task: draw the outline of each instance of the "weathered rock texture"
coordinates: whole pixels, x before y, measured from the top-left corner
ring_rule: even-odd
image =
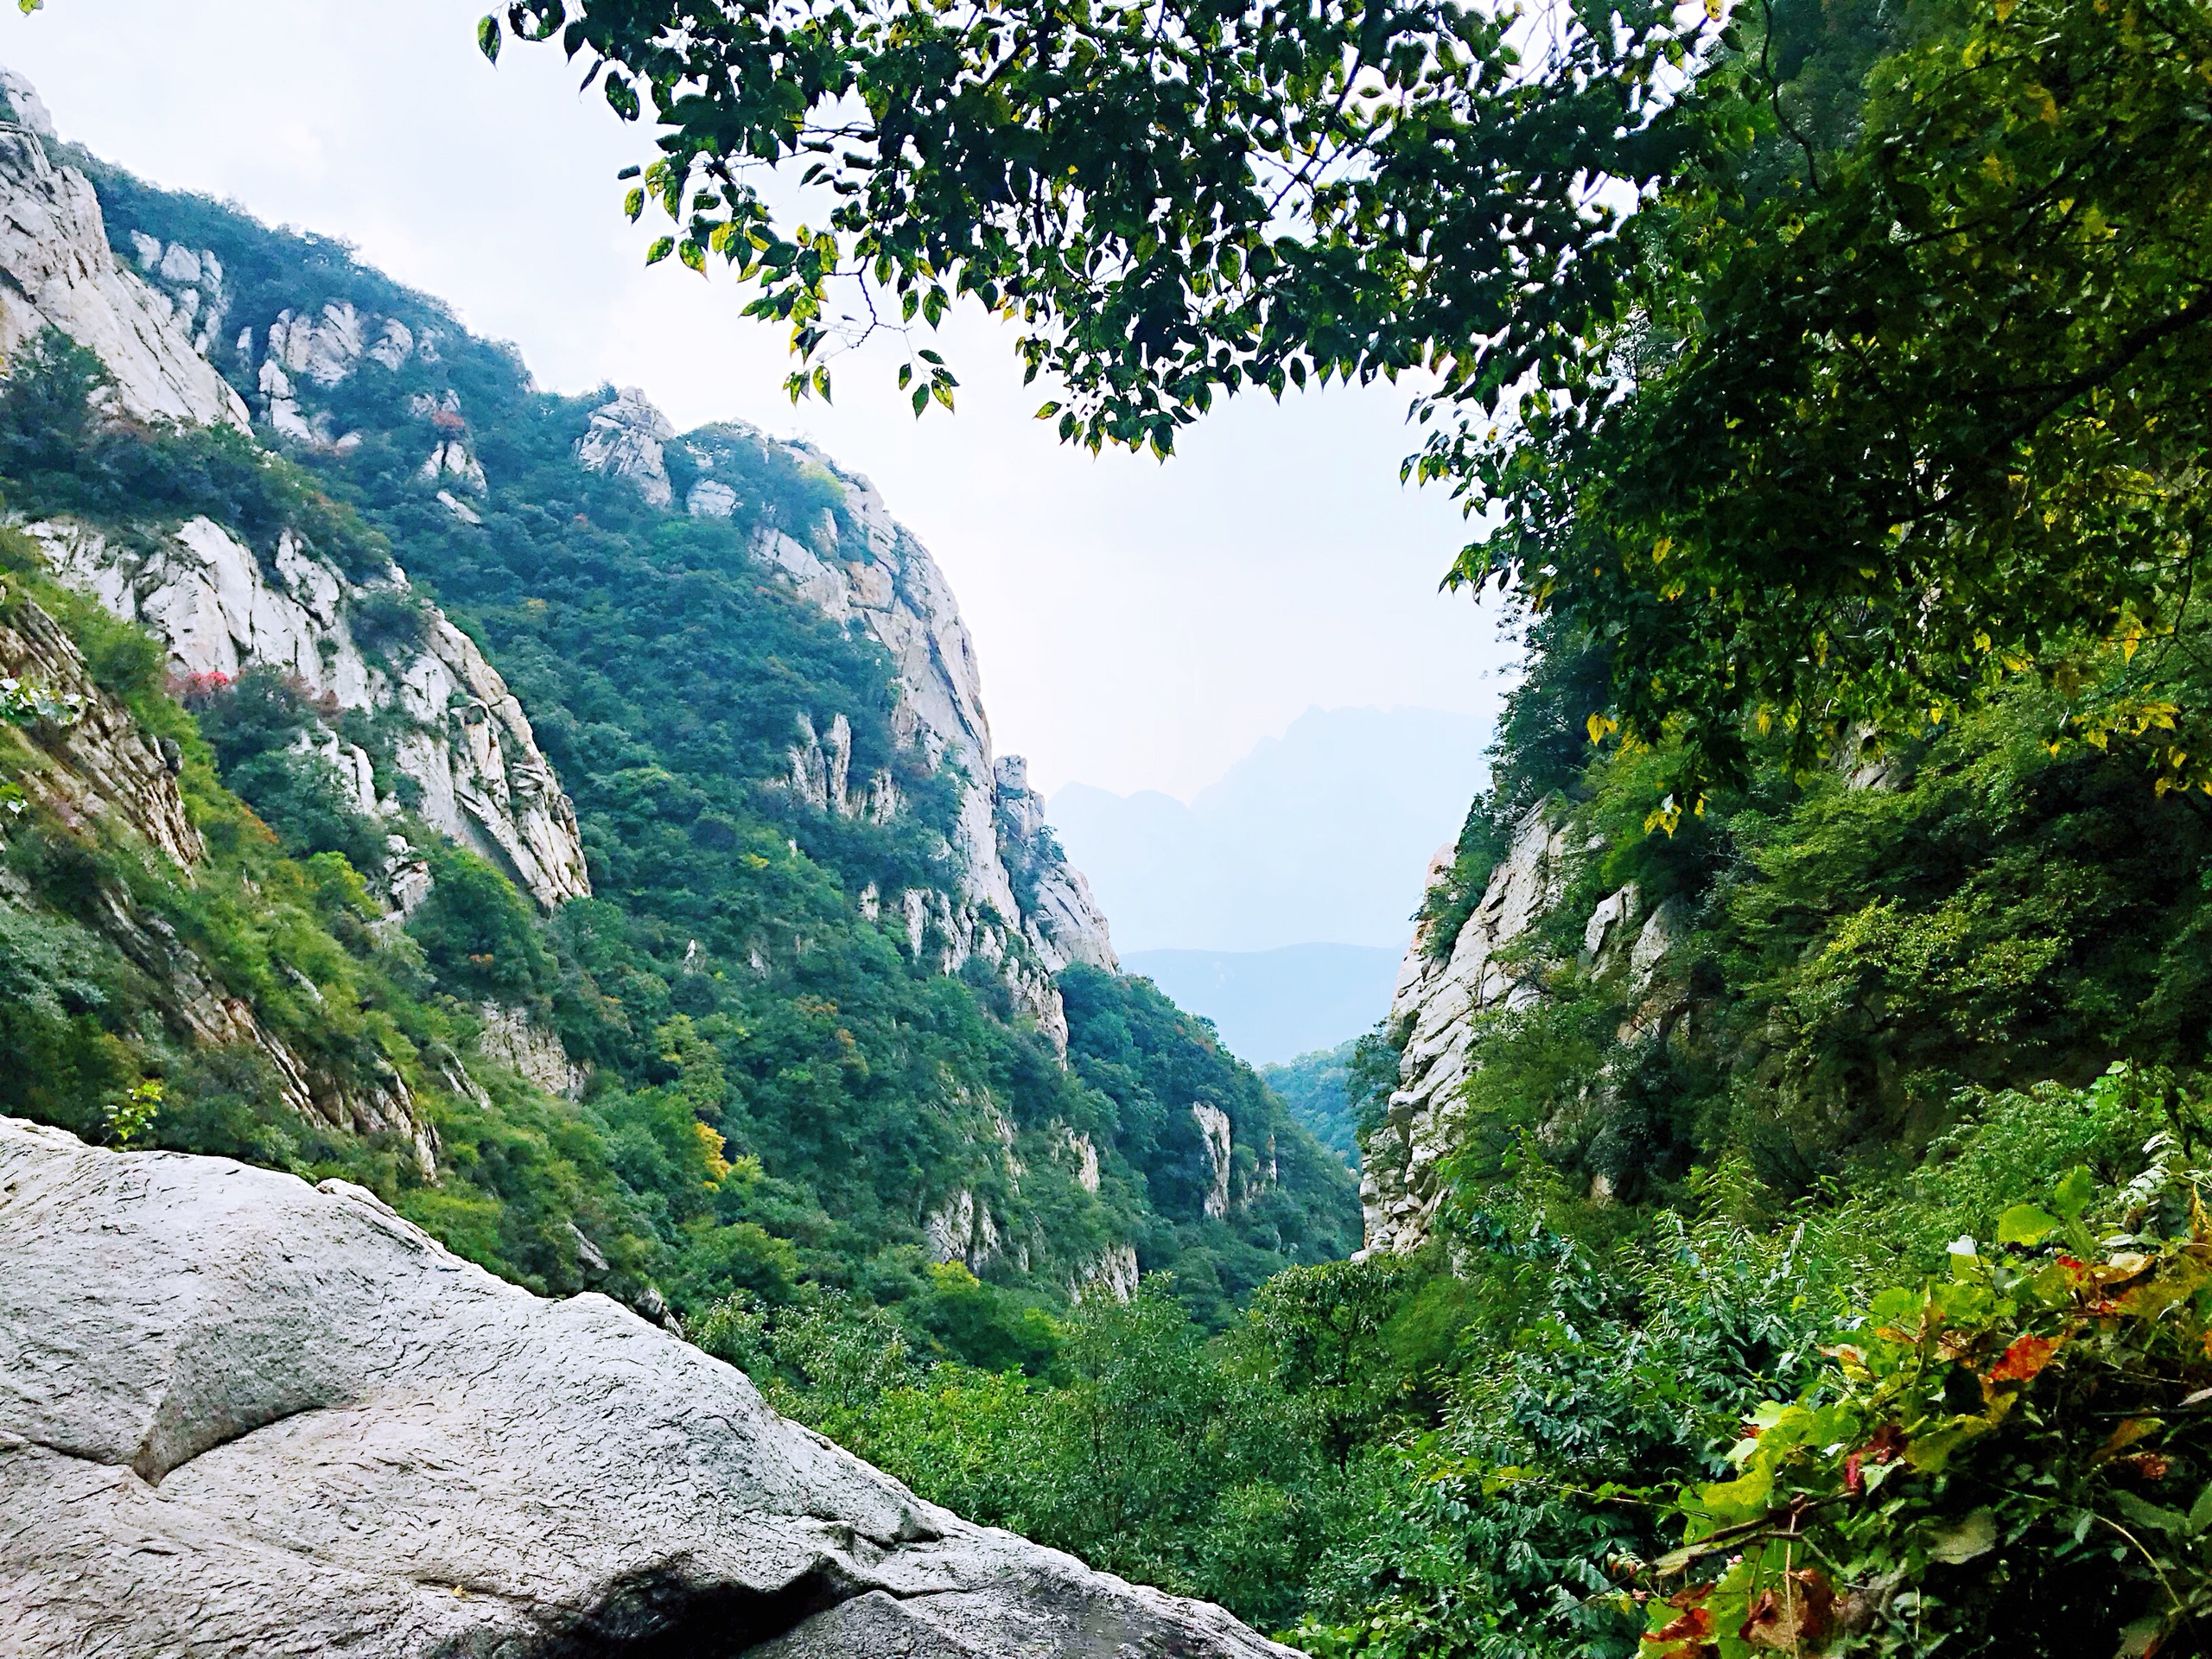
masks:
[[[1402,966],[1391,1007],[1389,1027],[1403,1040],[1398,1087],[1389,1097],[1384,1122],[1364,1142],[1362,1189],[1365,1251],[1411,1252],[1427,1242],[1443,1196],[1438,1162],[1454,1147],[1481,1015],[1526,1007],[1538,996],[1540,976],[1554,964],[1534,951],[1512,950],[1560,901],[1579,861],[1600,850],[1560,801],[1547,799],[1522,818],[1477,906],[1441,953],[1429,922],[1419,925]],[[1616,1035],[1622,1046],[1667,1032],[1687,1009],[1686,988],[1664,966],[1687,929],[1688,913],[1678,898],[1649,909],[1632,882],[1605,896],[1583,921],[1577,968],[1620,988],[1627,1016]],[[1427,883],[1433,889],[1452,870],[1456,849],[1447,843],[1432,858]],[[1573,1136],[1578,1126],[1562,1120],[1541,1126],[1547,1141]],[[1609,1078],[1590,1078],[1587,1104],[1602,1103]],[[1605,1196],[1611,1177],[1593,1176],[1592,1193]]]
[[[41,132],[27,124],[0,122],[0,359],[51,327],[94,353],[112,378],[120,413],[137,418],[248,427],[244,403],[208,362],[194,351],[171,301],[118,267],[109,249],[98,198],[83,174],[50,162]],[[19,114],[29,90],[18,77],[10,76],[4,87]],[[31,93],[33,117],[50,135],[51,128]]]
[[[30,805],[46,810],[67,830],[93,842],[141,854],[168,876],[189,881],[205,850],[176,785],[175,752],[166,753],[145,734],[128,709],[93,681],[75,646],[52,618],[33,602],[0,592],[0,677],[37,690],[70,713],[65,718],[0,728],[0,750],[7,753],[10,778]],[[434,1168],[435,1137],[418,1114],[404,1080],[389,1068],[370,1083],[341,1083],[315,1070],[262,1022],[249,1002],[229,994],[164,919],[147,910],[126,884],[102,878],[80,913],[143,975],[176,1035],[210,1046],[250,1046],[270,1061],[289,1106],[308,1120],[359,1134],[392,1133],[410,1143],[425,1174]],[[11,872],[0,870],[0,904],[37,906],[42,895]],[[0,1223],[0,1274],[6,1273],[4,1223]]]
[[[1285,1655],[1217,1609],[1132,1586],[1005,1533],[969,1525],[767,1408],[745,1377],[595,1294],[543,1301],[454,1257],[363,1191],[181,1154],[100,1152],[60,1132],[0,1118],[0,1650],[39,1659],[88,1654],[442,1656],[772,1655],[782,1659],[1084,1656],[1205,1659]]]
[[[482,1022],[477,1045],[480,1053],[510,1067],[529,1082],[547,1092],[572,1099],[582,1099],[588,1082],[588,1073],[569,1058],[553,1031],[532,1019],[524,1009],[495,1001],[485,1001],[478,1009]]]
[[[202,518],[123,543],[79,525],[55,522],[32,525],[60,578],[95,596],[116,615],[143,624],[168,643],[173,671],[186,682],[231,680],[251,665],[275,666],[330,706],[395,715],[394,764],[420,792],[416,808],[430,825],[481,852],[548,908],[590,891],[575,810],[541,750],[521,706],[468,637],[413,594],[396,567],[374,584],[358,583],[286,532],[267,570],[254,552],[212,520]],[[368,755],[331,733],[326,748],[362,810],[373,816],[395,810],[398,802],[378,797]],[[371,599],[414,608],[413,628],[365,648],[354,631],[361,606]]]
[[[143,526],[127,547],[78,524],[34,525],[60,575],[166,639],[180,676],[232,677],[254,664],[277,666],[338,708],[393,712],[405,729],[396,740],[397,768],[421,789],[423,818],[486,854],[548,907],[589,890],[575,817],[517,702],[468,639],[426,604],[418,634],[365,651],[353,626],[365,600],[413,599],[396,567],[363,583],[288,534],[265,563],[223,527],[203,517],[180,526]],[[0,122],[0,361],[49,326],[94,353],[112,380],[118,412],[136,418],[251,428],[246,406],[204,356],[229,307],[221,266],[212,253],[137,236],[137,272],[115,259],[93,187],[79,171],[51,164],[39,130]],[[272,423],[283,436],[344,447],[301,413],[292,378],[332,386],[352,372],[365,355],[391,361],[435,346],[401,326],[331,304],[315,320],[283,312],[269,328],[259,380]],[[423,411],[444,464],[482,484],[456,413],[440,404]],[[372,788],[368,757],[331,734],[326,747],[370,813],[389,810]],[[12,74],[0,83],[13,108],[51,132],[28,84]]]
[[[1492,872],[1482,900],[1462,926],[1448,951],[1439,955],[1427,923],[1418,928],[1402,966],[1390,1010],[1391,1027],[1405,1033],[1399,1087],[1389,1097],[1384,1122],[1363,1145],[1362,1192],[1366,1249],[1409,1252],[1424,1243],[1443,1193],[1436,1179],[1436,1161],[1452,1144],[1454,1111],[1466,1080],[1475,1017],[1494,1007],[1522,1006],[1536,994],[1534,986],[1498,957],[1560,897],[1574,845],[1563,814],[1548,801],[1535,807],[1518,826],[1506,855]],[[1447,844],[1431,860],[1431,886],[1451,869],[1454,849]]]
[[[1066,1019],[1051,977],[1074,961],[1117,969],[1105,918],[1045,824],[1043,799],[1027,788],[1026,765],[1019,756],[995,757],[974,647],[950,587],[928,550],[892,518],[874,486],[806,444],[790,449],[834,482],[845,502],[844,523],[826,513],[804,540],[781,530],[766,532],[758,550],[767,565],[832,620],[859,623],[893,658],[902,698],[894,719],[899,740],[933,766],[950,761],[963,776],[959,817],[951,838],[960,873],[958,889],[892,894],[887,900],[905,918],[912,950],[934,952],[942,972],[955,973],[973,956],[991,963],[1021,1007],[1064,1045]],[[697,473],[684,505],[694,516],[729,518],[741,498],[737,484],[715,475],[737,448],[773,442],[742,423],[721,423],[681,436],[634,387],[600,408],[577,451],[584,466],[633,480],[653,505],[673,505],[666,451],[678,444]],[[791,790],[823,811],[882,817],[898,810],[898,792],[889,774],[850,777],[850,734],[842,714],[804,721],[790,748]]]

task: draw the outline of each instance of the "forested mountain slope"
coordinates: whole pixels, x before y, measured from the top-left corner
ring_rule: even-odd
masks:
[[[58,142],[17,84],[18,121],[0,127],[8,377],[0,396],[0,487],[15,524],[5,552],[29,638],[72,635],[109,717],[169,747],[204,861],[119,820],[74,816],[27,785],[6,836],[11,1000],[4,1108],[103,1137],[213,1151],[362,1180],[463,1252],[545,1291],[599,1283],[649,1309],[699,1310],[734,1292],[772,1307],[828,1287],[914,1312],[963,1298],[969,1330],[1027,1330],[1024,1311],[1168,1270],[1195,1311],[1215,1320],[1277,1266],[1340,1255],[1356,1241],[1341,1170],[1199,1024],[1115,974],[1104,921],[1051,838],[1018,760],[993,754],[972,651],[944,578],[863,481],[741,424],[677,435],[637,391],[565,398],[537,391],[518,359],[328,243],[145,185]],[[22,704],[11,782],[60,760],[79,724],[60,704]],[[151,925],[232,1024],[195,1024],[130,937]],[[23,697],[52,698],[65,677],[25,657]]]
[[[2199,1066],[2212,1026],[2212,973],[2203,959],[2212,830],[2200,797],[2145,785],[2146,741],[2053,753],[2054,699],[2022,691],[1874,761],[1846,752],[1827,768],[1797,777],[1775,755],[1750,785],[1666,828],[1652,823],[1651,758],[1595,750],[1578,727],[1579,702],[1603,666],[1598,649],[1556,629],[1541,633],[1530,679],[1516,694],[1497,787],[1478,801],[1458,843],[1440,856],[1387,1028],[1396,1086],[1367,1106],[1368,1244],[1407,1252],[1430,1236],[1448,1186],[1504,1168],[1523,1135],[1592,1203],[1666,1200],[1697,1166],[1738,1154],[1777,1189],[1795,1192],[1910,1164],[1981,1091],[2088,1083],[2112,1065]]]

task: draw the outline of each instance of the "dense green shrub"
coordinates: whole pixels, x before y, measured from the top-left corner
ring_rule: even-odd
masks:
[[[267,452],[227,425],[143,428],[117,423],[102,410],[105,374],[92,353],[49,327],[16,351],[0,382],[0,473],[12,509],[32,515],[71,514],[118,529],[149,519],[208,517],[243,537],[266,562],[272,562],[283,534],[292,532],[359,579],[383,575],[391,566],[389,545],[353,512],[333,501],[301,467]]]

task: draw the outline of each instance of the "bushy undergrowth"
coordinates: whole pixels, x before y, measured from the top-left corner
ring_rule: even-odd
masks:
[[[1317,1265],[1277,1274],[1226,1330],[1209,1337],[1159,1285],[1003,1332],[995,1363],[964,1364],[906,1322],[836,1298],[781,1311],[734,1294],[694,1325],[695,1340],[754,1374],[773,1401],[963,1515],[1020,1530],[1120,1573],[1212,1599],[1322,1656],[1627,1656],[1662,1630],[1650,1659],[1796,1650],[1934,1652],[1938,1615],[1952,1650],[2009,1652],[2040,1620],[2048,1652],[2113,1653],[2124,1624],[2176,1638],[2183,1618],[2154,1587],[2171,1581],[2193,1618],[2212,1581],[2196,1552],[2208,1469],[2168,1418],[2209,1368],[2192,1335],[2212,1256],[2189,1222],[2201,1108],[2163,1079],[2120,1070],[2089,1086],[1988,1096],[1951,1135],[1942,1166],[1838,1197],[1783,1200],[1740,1160],[1697,1173],[1684,1204],[1624,1228],[1590,1210],[1538,1163],[1490,1191],[1462,1233],[1422,1256]],[[2035,1580],[2050,1564],[2091,1577],[2102,1624],[2054,1647],[2049,1634],[2074,1592],[2007,1606],[2000,1586]],[[976,1288],[957,1268],[932,1270],[936,1317],[949,1319]],[[2120,1561],[2111,1525],[2151,1528],[2153,1550]],[[1991,1499],[1993,1470],[2010,1466],[2018,1499]]]

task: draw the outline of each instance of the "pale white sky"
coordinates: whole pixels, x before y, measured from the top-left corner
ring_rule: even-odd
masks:
[[[1020,386],[1008,329],[965,313],[938,343],[963,381],[959,413],[916,421],[890,381],[894,359],[842,362],[834,407],[786,404],[781,334],[743,318],[728,280],[641,265],[644,236],[620,218],[615,171],[645,155],[643,129],[620,124],[553,48],[511,46],[495,71],[473,46],[480,0],[53,0],[29,18],[0,7],[0,60],[34,80],[66,137],[159,183],[235,199],[263,219],[344,237],[397,279],[447,300],[476,332],[516,341],[543,385],[575,392],[603,382],[642,385],[681,428],[733,416],[818,442],[848,467],[867,474],[944,566],[976,639],[997,747],[1028,754],[1039,788],[1079,780],[1122,792],[1150,787],[1187,798],[1310,706],[1416,705],[1481,715],[1492,711],[1510,658],[1488,613],[1435,587],[1462,537],[1458,512],[1440,492],[1400,488],[1397,464],[1414,444],[1401,392],[1389,386],[1219,405],[1172,462],[1065,448],[1031,414],[1049,391]]]

